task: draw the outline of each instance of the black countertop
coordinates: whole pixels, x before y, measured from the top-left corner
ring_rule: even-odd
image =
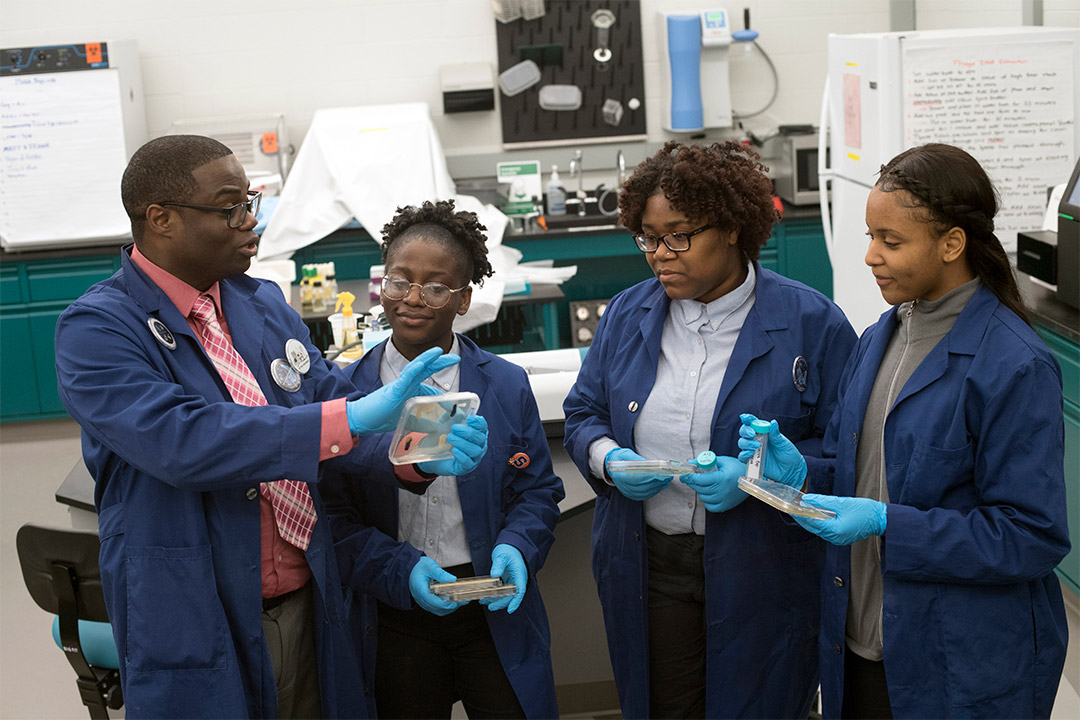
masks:
[[[1017,283],[1023,300],[1030,313],[1032,322],[1043,326],[1068,339],[1075,343],[1080,343],[1080,312],[1057,299],[1055,292],[1034,282],[1024,273],[1016,272]]]

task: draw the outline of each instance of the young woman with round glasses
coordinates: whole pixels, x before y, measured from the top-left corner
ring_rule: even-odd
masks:
[[[805,537],[777,511],[746,496],[735,484],[746,467],[735,458],[740,414],[753,406],[798,428],[793,435],[803,453],[817,454],[835,404],[840,372],[857,338],[841,311],[819,292],[761,267],[757,259],[777,220],[770,181],[753,150],[733,142],[704,147],[671,142],[639,166],[620,192],[620,218],[656,276],[617,295],[608,306],[565,406],[567,450],[597,493],[593,538],[593,566],[605,617],[610,652],[624,717],[806,717],[817,689],[818,581],[823,559],[821,543]],[[705,451],[716,454],[716,469],[690,476],[628,474],[608,469],[612,460],[688,460]]]
[[[408,360],[435,346],[454,349],[462,361],[453,371],[436,373],[431,379],[440,392],[472,391],[480,397],[479,413],[468,420],[488,425],[487,451],[474,471],[460,472],[451,460],[420,464],[433,480],[423,496],[378,487],[376,474],[393,472],[388,458],[389,434],[362,443],[363,453],[369,453],[373,477],[334,477],[322,482],[344,583],[352,593],[352,625],[366,677],[374,677],[374,694],[379,718],[449,718],[455,699],[461,699],[469,717],[552,718],[557,716],[547,617],[535,578],[551,546],[564,488],[552,468],[548,444],[525,370],[477,347],[470,339],[453,331],[453,319],[468,312],[472,288],[492,274],[483,227],[473,212],[456,211],[452,200],[402,208],[384,230],[382,299],[393,336],[345,370],[359,389],[370,391],[392,380]],[[428,581],[443,582],[490,573],[516,585],[516,594],[467,604],[443,599],[430,592]]]

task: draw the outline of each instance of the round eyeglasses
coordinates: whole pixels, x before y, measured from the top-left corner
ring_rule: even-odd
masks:
[[[423,284],[409,282],[407,279],[394,275],[387,275],[382,280],[381,290],[384,297],[390,300],[397,301],[405,299],[411,291],[412,286],[420,287],[420,297],[423,303],[430,308],[437,309],[444,307],[449,301],[454,293],[460,292],[469,286],[467,285],[457,289],[452,289],[442,283],[434,282]]]
[[[634,234],[633,238],[639,250],[646,253],[651,253],[657,250],[661,241],[670,250],[674,252],[683,252],[690,249],[690,239],[695,236],[711,228],[711,225],[706,225],[690,232],[679,232],[656,236],[651,235],[641,232]]]
[[[247,200],[225,208],[168,201],[154,203],[163,206],[173,206],[225,214],[228,227],[232,229],[236,229],[242,226],[249,213],[253,216],[257,215],[261,203],[262,191],[247,191]]]

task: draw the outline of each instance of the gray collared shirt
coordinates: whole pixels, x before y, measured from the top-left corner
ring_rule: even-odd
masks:
[[[662,332],[656,380],[634,426],[634,449],[641,456],[650,459],[687,460],[710,448],[714,413],[718,396],[734,346],[755,299],[756,273],[751,262],[746,280],[736,289],[707,304],[691,300],[672,300]],[[648,525],[667,534],[695,533],[703,535],[705,531],[705,509],[696,493],[681,482],[674,481],[664,490],[645,502],[645,520]],[[604,477],[603,461],[608,451],[618,446],[609,438],[601,438],[590,445],[590,468],[597,477]]]
[[[398,491],[398,540],[412,545],[444,568],[472,562],[466,538],[462,509],[455,476],[438,476],[422,496],[403,490]],[[395,380],[408,362],[389,340],[386,345],[380,368],[380,378],[384,385]],[[459,391],[459,365],[454,365],[436,373],[425,382],[447,393]],[[460,354],[460,343],[455,334],[450,353]]]

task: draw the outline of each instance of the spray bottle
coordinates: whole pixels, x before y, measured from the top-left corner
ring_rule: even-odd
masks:
[[[357,327],[357,319],[351,306],[355,299],[354,295],[346,291],[339,291],[335,311],[341,308],[341,345],[343,349],[340,354],[342,358],[354,359],[361,357],[364,348],[360,345]]]

